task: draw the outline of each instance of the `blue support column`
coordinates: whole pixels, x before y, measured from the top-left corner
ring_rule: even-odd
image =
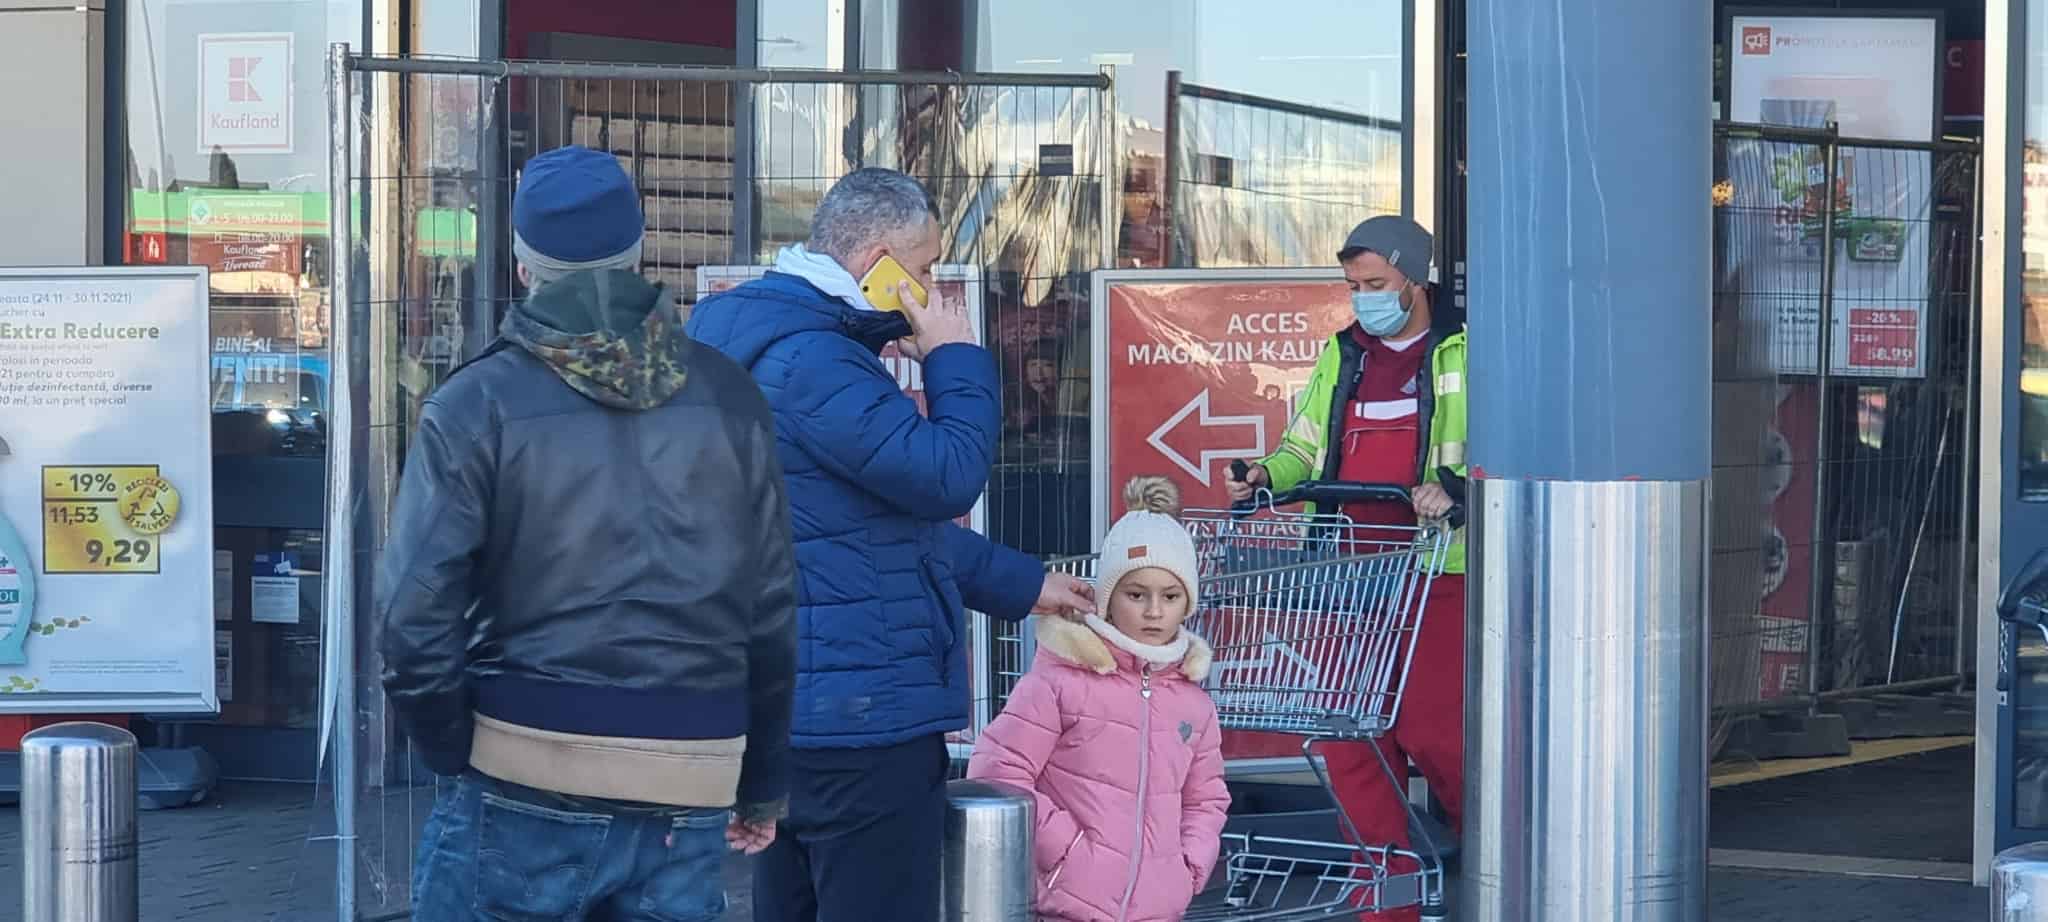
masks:
[[[1471,456],[1477,509],[1468,636],[1467,781],[1460,918],[1493,922],[1700,922],[1705,919],[1707,756],[1706,504],[1710,461],[1710,153],[1711,4],[1655,0],[1472,0],[1469,9]]]

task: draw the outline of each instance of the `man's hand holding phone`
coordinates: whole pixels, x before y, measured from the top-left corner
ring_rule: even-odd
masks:
[[[899,282],[897,289],[902,309],[913,330],[913,335],[898,341],[898,348],[907,357],[920,362],[930,353],[945,345],[956,343],[975,343],[976,337],[965,312],[957,305],[948,303],[935,287],[929,290],[929,304],[919,302],[909,282]]]

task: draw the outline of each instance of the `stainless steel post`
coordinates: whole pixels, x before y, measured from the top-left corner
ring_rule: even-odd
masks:
[[[943,856],[940,918],[946,922],[1028,922],[1034,918],[1035,878],[1033,840],[1035,798],[1032,793],[1007,784],[974,780],[955,780],[948,784],[948,812]]]
[[[23,738],[21,746],[21,812],[23,855],[23,911],[26,922],[135,922],[139,912],[138,872],[136,740],[128,731],[100,723],[70,722],[38,729]]]
[[[2016,847],[2000,854],[1993,860],[1990,871],[1991,915],[1993,922],[2048,922],[2048,843],[2035,843]]]
[[[1473,516],[1466,634],[1465,805],[1457,918],[1466,922],[1705,922],[1707,868],[1707,507],[1711,449],[1712,133],[1708,119],[1713,11],[1708,4],[1570,0],[1541,4],[1489,0],[1469,5],[1469,395]],[[1645,137],[1662,137],[1656,157],[1640,155]]]
[[[354,161],[350,51],[344,43],[330,47],[327,75],[330,123],[329,177],[330,207],[330,398],[323,572],[323,684],[329,708],[322,720],[333,760],[337,852],[335,857],[337,917],[342,922],[354,922],[356,886],[355,843],[356,772],[355,549],[356,524],[355,443],[359,414],[357,365],[358,330],[353,322],[355,253],[353,177]]]

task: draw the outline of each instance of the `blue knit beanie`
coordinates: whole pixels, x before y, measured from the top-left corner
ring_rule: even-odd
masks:
[[[636,253],[644,235],[644,221],[638,191],[614,156],[577,145],[546,152],[527,161],[513,203],[514,245],[522,261],[533,267],[563,272],[638,259],[621,260],[627,253]]]

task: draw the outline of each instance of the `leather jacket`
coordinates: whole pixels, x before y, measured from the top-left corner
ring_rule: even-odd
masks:
[[[757,808],[783,799],[795,669],[795,576],[788,508],[769,408],[749,374],[717,352],[687,339],[674,317],[673,297],[629,272],[575,274],[543,288],[506,318],[500,343],[453,374],[427,401],[406,452],[405,470],[375,583],[384,685],[401,724],[438,773],[455,774],[467,768],[477,715],[555,734],[662,741],[744,740],[736,801]]]

